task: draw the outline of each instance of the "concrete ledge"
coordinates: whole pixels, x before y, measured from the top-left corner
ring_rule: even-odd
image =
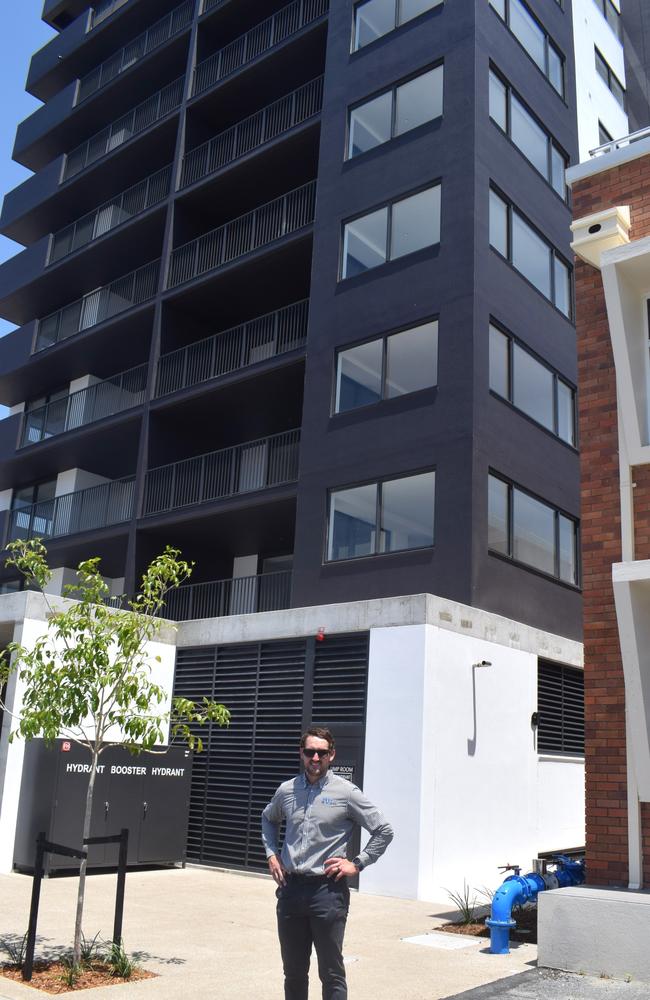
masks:
[[[538,901],[538,965],[544,967],[622,979],[630,978],[650,983],[650,951],[647,946],[648,930],[650,923],[650,892],[644,892],[585,887],[571,887],[540,893]]]

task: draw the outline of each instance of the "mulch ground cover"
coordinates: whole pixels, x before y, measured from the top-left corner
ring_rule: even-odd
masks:
[[[4,977],[51,994],[56,994],[87,989],[95,987],[115,985],[155,977],[154,973],[138,968],[134,970],[128,980],[112,974],[111,966],[100,961],[92,963],[81,971],[74,985],[67,985],[67,968],[63,962],[35,962],[32,980],[28,982],[23,982],[21,969],[15,965],[7,964],[3,965],[1,970]]]
[[[516,927],[510,931],[510,940],[516,942],[537,944],[537,907],[531,906],[522,909],[514,913],[512,918],[516,920]],[[482,919],[467,924],[455,923],[447,923],[435,929],[452,933],[490,938],[490,931]]]

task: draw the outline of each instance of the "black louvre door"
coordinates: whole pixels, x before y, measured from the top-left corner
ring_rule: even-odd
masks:
[[[542,753],[577,755],[584,755],[584,671],[548,661],[540,660],[538,666],[538,751]]]
[[[322,643],[303,639],[178,650],[174,694],[196,700],[206,697],[221,701],[231,710],[231,726],[227,729],[211,726],[195,728],[204,743],[204,753],[194,755],[187,851],[189,861],[235,868],[266,869],[266,862],[260,836],[260,813],[280,783],[299,771],[299,738],[305,724],[328,724],[334,729],[342,758],[354,763],[351,775],[358,784],[361,779],[361,759],[367,678],[368,636],[364,634],[328,638]]]

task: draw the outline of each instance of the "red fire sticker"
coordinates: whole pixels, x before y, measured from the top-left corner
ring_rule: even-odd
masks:
[[[63,741],[61,747],[62,752],[69,752],[71,749],[71,742],[69,741]]]

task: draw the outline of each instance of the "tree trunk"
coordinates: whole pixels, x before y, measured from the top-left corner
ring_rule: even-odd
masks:
[[[78,891],[73,948],[73,963],[76,965],[80,964],[81,954],[81,938],[87,864],[87,858],[82,858],[80,866]],[[90,835],[93,796],[96,774],[98,753],[96,747],[92,751],[91,769],[87,791],[83,830],[83,840],[85,841]]]

